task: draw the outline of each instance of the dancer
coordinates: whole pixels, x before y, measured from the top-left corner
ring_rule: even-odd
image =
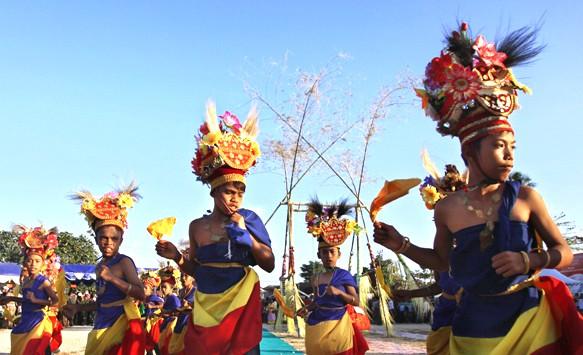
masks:
[[[180,288],[180,270],[169,265],[159,270],[159,274],[161,281],[161,288],[164,299],[161,315],[164,319],[160,325],[160,334],[157,347],[162,355],[167,355],[169,352],[169,348],[177,318],[176,312],[181,306],[181,301],[175,292],[176,288]]]
[[[160,285],[161,281],[157,272],[149,271],[141,274],[140,278],[142,279],[145,288],[144,315],[144,326],[146,334],[146,340],[145,349],[147,355],[151,355],[155,350],[158,351],[157,346],[160,335],[160,325],[163,320],[160,316],[161,310],[164,303],[164,299],[157,295],[157,289]]]
[[[47,231],[42,226],[31,229],[19,225],[14,227],[13,231],[19,235],[19,241],[24,259],[25,276],[21,281],[21,292],[23,297],[5,297],[0,300],[0,304],[12,301],[22,303],[22,311],[19,323],[12,329],[11,338],[11,355],[21,354],[26,355],[42,355],[51,353],[51,343],[53,331],[53,324],[49,317],[49,307],[56,306],[59,300],[49,280],[44,274],[46,267],[46,260],[54,253],[54,249],[58,246],[58,231],[54,228]]]
[[[305,344],[307,354],[327,355],[332,354],[364,354],[368,349],[368,345],[365,339],[351,320],[347,306],[359,306],[359,300],[356,283],[352,275],[347,271],[336,266],[337,261],[340,257],[340,246],[353,231],[357,225],[355,221],[348,218],[351,208],[346,204],[346,200],[325,208],[317,199],[309,203],[306,219],[309,233],[318,239],[318,257],[327,271],[317,275],[311,280],[314,291],[314,300],[309,305],[298,311],[299,316],[307,316]]]
[[[196,289],[196,282],[194,278],[182,271],[180,280],[183,287],[180,291],[178,295],[182,304],[178,311],[178,315],[169,347],[169,354],[175,355],[180,354],[186,354],[184,343],[188,322],[191,321],[191,314],[193,310],[194,296]],[[188,250],[181,252],[187,256],[188,254]]]
[[[93,331],[89,332],[85,354],[143,354],[145,350],[145,333],[138,308],[133,299],[143,301],[145,297],[144,287],[137,273],[136,266],[131,258],[118,252],[123,240],[124,231],[127,227],[127,209],[132,207],[140,197],[137,193],[137,186],[132,183],[127,187],[118,191],[108,193],[98,200],[89,191],[82,191],[75,194],[73,198],[81,201],[81,213],[85,216],[90,228],[94,231],[96,243],[101,253],[101,260],[96,266],[97,279],[96,283],[97,293],[97,301],[86,304],[64,306],[74,311],[87,311],[96,310],[96,314]]]
[[[415,261],[424,267],[440,271],[450,270],[453,279],[465,289],[453,320],[449,349],[452,354],[518,354],[575,353],[583,351],[581,317],[570,309],[573,302],[566,286],[554,278],[531,276],[538,269],[565,267],[572,261],[572,253],[550,215],[540,195],[533,189],[507,180],[515,162],[514,156],[515,136],[508,118],[517,105],[517,90],[530,91],[517,81],[509,68],[532,60],[543,48],[536,46],[536,31],[523,28],[511,33],[497,45],[487,42],[483,36],[472,39],[466,23],[446,38],[447,46],[440,56],[432,60],[426,69],[425,90],[417,90],[428,115],[438,122],[438,132],[460,138],[463,159],[469,170],[468,190],[454,193],[436,205],[434,217],[437,230],[433,249],[417,247],[390,225],[376,222],[374,238],[376,242]],[[534,236],[539,233],[548,249],[543,249]]]
[[[255,163],[260,154],[259,148],[255,140],[257,133],[257,114],[253,108],[249,114],[246,122],[242,125],[236,116],[226,111],[218,121],[214,104],[210,102],[207,106],[206,122],[200,127],[197,150],[192,163],[194,173],[202,183],[210,185],[214,206],[212,213],[192,221],[189,230],[189,253],[186,259],[171,242],[162,240],[157,243],[156,250],[159,255],[175,261],[185,273],[195,277],[197,284],[192,315],[185,337],[185,347],[194,354],[258,354],[262,331],[260,290],[258,276],[250,266],[257,265],[269,273],[274,269],[274,258],[268,233],[260,218],[252,211],[241,208],[246,188],[244,175]]]

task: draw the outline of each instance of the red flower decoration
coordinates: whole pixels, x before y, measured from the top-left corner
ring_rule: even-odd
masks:
[[[49,249],[55,249],[58,245],[58,240],[57,235],[53,234],[49,234],[46,239],[46,247]]]
[[[440,57],[433,58],[431,62],[427,65],[425,74],[426,76],[425,84],[427,85],[429,89],[435,89],[444,85],[446,81],[447,77],[447,73],[448,69],[452,66],[452,59],[450,55],[443,52]]]
[[[478,75],[470,69],[454,63],[447,73],[447,79],[444,88],[446,95],[451,97],[457,103],[466,103],[477,96],[480,86]]]
[[[476,39],[473,46],[479,57],[478,65],[482,64],[486,66],[492,66],[494,65],[505,69],[504,61],[506,60],[507,56],[504,52],[497,52],[496,48],[494,43],[488,43],[484,36],[480,35]]]

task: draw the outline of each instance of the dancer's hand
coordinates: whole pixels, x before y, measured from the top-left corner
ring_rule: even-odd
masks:
[[[392,290],[391,292],[393,297],[392,298],[397,301],[407,301],[411,299],[411,296],[408,290]]]
[[[505,277],[509,277],[524,274],[526,267],[525,262],[520,252],[505,251],[497,254],[492,257],[492,268],[495,269],[496,273]]]
[[[393,250],[398,250],[401,246],[403,242],[404,237],[391,225],[390,225],[377,221],[374,224],[374,232],[373,237],[375,242],[389,249]]]
[[[114,276],[110,269],[105,265],[101,265],[97,268],[96,272],[97,276],[107,282],[111,281],[112,280]]]
[[[327,289],[326,293],[331,296],[339,296],[341,293],[341,291],[337,288],[331,285],[327,287]]]
[[[307,306],[305,306],[296,311],[296,315],[300,317],[304,318],[308,315],[309,311]]]
[[[242,229],[246,229],[245,221],[243,216],[237,212],[236,212],[231,215],[230,219],[235,223]]]
[[[167,259],[175,260],[175,261],[180,258],[181,254],[174,244],[168,241],[164,240],[159,240],[155,247],[157,254]]]
[[[28,291],[26,297],[29,301],[35,304],[38,304],[39,300],[35,295],[33,291]]]

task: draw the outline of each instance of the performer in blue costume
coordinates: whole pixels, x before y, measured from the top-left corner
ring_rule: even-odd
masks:
[[[180,273],[179,269],[171,266],[168,266],[159,270],[159,273],[161,281],[161,288],[164,299],[161,315],[164,318],[160,325],[160,336],[158,342],[158,348],[161,354],[165,355],[169,354],[170,343],[174,335],[174,330],[177,320],[177,312],[182,304],[180,298],[176,295],[175,290],[180,287]]]
[[[308,306],[297,312],[302,316],[307,315],[305,344],[307,354],[344,354],[364,354],[368,349],[367,342],[352,321],[346,307],[359,306],[359,301],[356,283],[353,276],[347,271],[335,266],[340,256],[340,246],[353,231],[357,225],[353,219],[348,218],[351,209],[344,200],[340,203],[325,207],[316,199],[309,203],[306,218],[309,233],[318,239],[318,256],[327,271],[317,275],[311,280],[314,291],[314,299]]]
[[[25,277],[22,281],[22,298],[16,297],[9,297],[0,299],[0,304],[10,301],[22,302],[22,311],[20,321],[12,330],[11,337],[11,355],[43,355],[51,353],[50,346],[53,330],[53,324],[49,318],[48,307],[58,305],[58,297],[52,287],[51,283],[44,274],[46,266],[45,261],[54,251],[58,244],[56,229],[46,230],[41,227],[29,229],[21,225],[14,227],[14,232],[19,235],[19,243],[25,258],[24,265]]]
[[[259,354],[259,345],[262,335],[262,324],[259,279],[257,274],[250,266],[257,265],[269,273],[274,269],[274,258],[268,233],[261,219],[252,211],[241,208],[246,189],[245,174],[253,166],[260,155],[259,146],[255,140],[258,132],[256,111],[252,108],[245,123],[241,124],[236,116],[228,112],[217,118],[215,105],[210,102],[207,106],[206,121],[200,128],[200,134],[197,138],[198,146],[192,164],[195,175],[204,183],[210,185],[214,205],[212,213],[192,221],[189,228],[190,254],[185,258],[172,243],[162,240],[156,246],[157,253],[166,258],[175,260],[183,272],[195,277],[197,283],[191,320],[188,325],[184,343],[189,352],[199,354]]]
[[[181,282],[183,286],[178,295],[182,303],[170,343],[169,348],[169,354],[175,355],[180,354],[186,354],[187,352],[184,346],[184,340],[188,324],[191,318],[194,302],[194,296],[196,289],[196,282],[193,277],[185,273],[181,273]],[[182,254],[184,255],[188,255],[188,250]]]
[[[127,187],[117,191],[108,193],[99,199],[94,198],[92,194],[86,191],[77,192],[73,197],[81,202],[81,211],[85,216],[88,223],[95,233],[95,240],[101,253],[101,260],[96,266],[97,281],[96,279],[97,297],[96,303],[91,303],[80,305],[68,305],[64,307],[71,311],[87,311],[96,310],[96,316],[93,330],[89,333],[85,352],[92,355],[111,354],[143,354],[145,350],[145,333],[138,308],[134,300],[143,301],[145,297],[144,287],[137,273],[136,266],[131,258],[118,252],[123,240],[123,234],[127,226],[127,211],[140,197],[137,193],[137,186],[131,184]]]
[[[433,249],[417,247],[391,225],[375,222],[375,241],[389,249],[398,251],[426,268],[442,271],[450,270],[451,276],[464,290],[453,320],[449,348],[451,354],[542,354],[575,353],[583,351],[583,318],[577,313],[567,288],[556,279],[538,276],[532,273],[543,268],[555,268],[570,265],[572,252],[549,214],[541,196],[532,188],[507,181],[514,165],[515,135],[508,118],[516,106],[517,90],[530,91],[527,87],[517,82],[510,68],[534,58],[542,49],[536,45],[536,31],[523,28],[511,33],[497,45],[487,42],[483,36],[471,37],[467,24],[463,24],[446,38],[447,46],[440,56],[432,60],[426,69],[425,88],[416,90],[428,115],[438,122],[438,132],[460,138],[463,159],[469,170],[468,188],[454,193],[436,205],[434,217],[437,230]],[[548,249],[543,249],[534,234],[540,235]]]

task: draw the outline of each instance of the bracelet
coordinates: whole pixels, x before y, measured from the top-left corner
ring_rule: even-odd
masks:
[[[523,259],[523,261],[525,265],[525,271],[521,274],[528,274],[530,269],[530,260],[528,255],[529,254],[524,251],[520,251],[520,253]]]
[[[543,250],[546,258],[546,262],[544,264],[541,268],[542,269],[547,268],[551,261],[551,258],[550,254],[547,250]]]
[[[128,287],[126,291],[126,294],[129,295],[132,289],[132,284],[130,283],[128,283]]]
[[[532,250],[537,251],[538,254],[545,254],[545,262],[541,269],[547,268],[551,261],[551,257],[549,251],[541,247],[537,247],[532,249]]]
[[[400,247],[394,252],[398,254],[406,252],[410,247],[411,245],[410,241],[408,237],[403,237],[403,239]]]

